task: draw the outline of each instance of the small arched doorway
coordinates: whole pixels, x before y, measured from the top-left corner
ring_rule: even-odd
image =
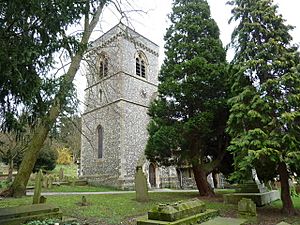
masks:
[[[149,180],[150,186],[155,188],[156,186],[156,180],[155,165],[152,163],[150,163],[149,168]]]

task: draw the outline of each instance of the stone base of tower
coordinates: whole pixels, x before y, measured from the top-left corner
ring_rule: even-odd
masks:
[[[106,175],[85,175],[79,177],[87,181],[89,185],[94,186],[107,186],[116,188],[122,190],[133,190],[135,189],[135,185],[134,176],[125,176],[125,177]],[[149,178],[149,172],[148,170],[144,171],[144,172],[148,179],[147,178],[148,186],[149,190],[153,189],[164,188],[178,188],[180,187],[178,177],[174,168],[166,167],[168,168],[157,168],[157,172],[158,172],[154,186],[150,181]]]

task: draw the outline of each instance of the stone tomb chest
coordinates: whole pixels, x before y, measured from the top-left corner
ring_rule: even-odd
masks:
[[[164,225],[162,224],[176,225],[191,224],[195,224],[209,220],[209,218],[215,217],[219,214],[217,210],[209,210],[205,208],[205,203],[197,199],[193,199],[185,202],[180,202],[172,204],[160,204],[148,212],[148,216],[146,217],[139,218],[136,225],[152,225],[159,224]]]

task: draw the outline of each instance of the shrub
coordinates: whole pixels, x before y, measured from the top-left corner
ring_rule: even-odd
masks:
[[[36,162],[34,167],[33,172],[36,172],[40,170],[40,169],[45,170],[52,170],[56,167],[56,163],[58,156],[57,151],[50,146],[49,145],[45,145],[39,153],[38,158]],[[19,154],[14,160],[14,163],[17,168],[19,168],[23,158],[23,154]]]
[[[73,164],[72,155],[71,151],[67,148],[59,148],[61,149],[57,149],[58,155],[57,163],[60,164],[66,165],[70,165],[72,162]]]

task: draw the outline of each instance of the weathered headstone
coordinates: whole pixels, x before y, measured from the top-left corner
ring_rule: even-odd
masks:
[[[42,181],[43,177],[41,169],[36,176],[35,181],[35,185],[33,199],[33,204],[39,204],[40,202],[41,193],[42,185]]]
[[[53,181],[54,179],[50,174],[49,179],[48,188],[51,189],[52,189]]]
[[[82,196],[81,202],[81,206],[87,206],[88,205],[87,200],[85,196]]]
[[[229,218],[218,217],[219,211],[212,209],[206,209],[205,203],[198,199],[194,199],[187,201],[183,202],[179,202],[172,204],[161,204],[155,207],[149,211],[147,216],[141,217],[137,219],[137,225],[180,225],[201,224],[214,225],[218,224],[231,225],[240,225],[245,224],[247,220],[243,219]]]
[[[60,168],[59,175],[59,181],[63,181],[64,179],[64,172],[63,168]]]
[[[40,202],[38,203],[42,204],[46,203],[47,199],[45,196],[41,196],[40,198]]]
[[[69,182],[71,182],[71,186],[74,187],[76,182],[76,178],[75,177],[71,177],[71,181]]]
[[[135,183],[136,199],[137,201],[144,202],[149,201],[148,190],[147,184],[147,180],[145,175],[142,170],[142,168],[141,166],[137,166],[136,170],[135,179]]]
[[[257,214],[256,210],[256,206],[254,202],[251,199],[243,198],[238,202],[238,210],[239,214],[243,215],[256,216]]]
[[[51,219],[60,220],[61,222],[62,218],[62,213],[58,207],[47,204],[35,204],[33,205],[25,205],[10,207],[0,208],[0,224],[3,225],[20,225],[32,220],[42,220],[46,218]]]
[[[49,177],[48,176],[44,176],[43,179],[43,183],[42,181],[43,187],[44,188],[48,188],[49,186]]]
[[[255,222],[257,219],[256,205],[251,199],[243,198],[238,202],[238,212],[240,217],[242,218],[246,218],[248,221]]]

